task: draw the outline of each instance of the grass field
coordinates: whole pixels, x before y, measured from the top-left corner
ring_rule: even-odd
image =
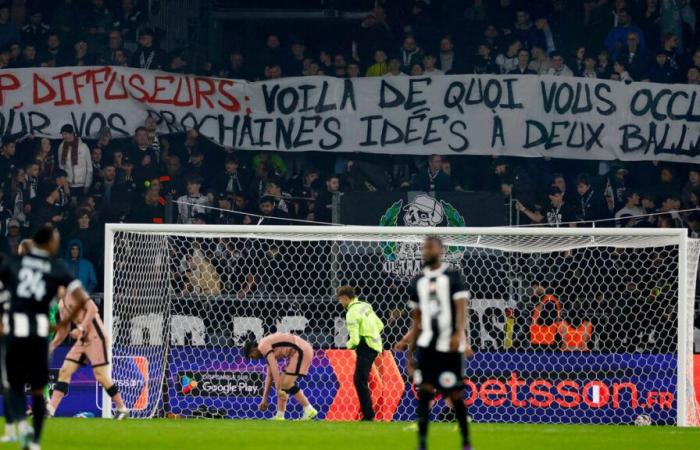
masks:
[[[384,450],[415,449],[415,431],[406,430],[408,423],[354,423],[245,421],[223,420],[134,420],[119,422],[96,419],[72,419],[54,418],[47,422],[42,448],[46,450],[140,450],[169,449],[217,450],[221,449],[250,450]],[[542,425],[476,424],[471,427],[475,450],[546,450],[550,449],[573,450],[609,449],[618,450],[649,450],[700,449],[700,429],[683,429],[671,427],[595,426],[577,425]],[[454,424],[432,424],[429,444],[432,450],[460,449],[458,434]],[[0,448],[17,448],[12,444],[3,444]]]

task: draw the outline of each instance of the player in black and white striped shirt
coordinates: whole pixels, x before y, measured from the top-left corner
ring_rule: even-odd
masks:
[[[56,257],[60,244],[59,232],[51,224],[45,224],[33,235],[33,246],[28,254],[6,258],[0,267],[0,280],[11,295],[10,306],[4,325],[7,342],[6,363],[10,388],[8,396],[13,416],[18,423],[20,434],[19,438],[22,449],[36,450],[40,449],[39,440],[46,409],[43,390],[48,381],[48,371],[49,347],[48,338],[50,330],[49,317],[49,308],[60,287],[66,288],[66,295],[71,294],[83,304],[89,300],[80,282],[72,277],[63,263]],[[32,398],[33,424],[33,431],[30,431],[26,423],[25,384],[29,384]],[[63,325],[73,320],[72,316],[65,319]]]
[[[427,237],[423,246],[424,270],[412,282],[409,288],[409,305],[412,310],[412,319],[411,340],[409,348],[409,372],[412,372],[418,393],[418,401],[417,416],[419,432],[419,450],[426,450],[427,432],[430,416],[430,404],[437,390],[452,400],[454,411],[460,427],[464,450],[471,450],[466,413],[466,408],[462,399],[464,359],[463,354],[466,348],[465,321],[468,300],[470,296],[460,273],[450,268],[443,260],[444,246],[438,237]]]

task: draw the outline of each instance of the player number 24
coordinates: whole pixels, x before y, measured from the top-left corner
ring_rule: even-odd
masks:
[[[25,267],[20,269],[19,274],[19,283],[17,289],[17,296],[24,298],[33,298],[39,302],[44,296],[46,291],[45,282],[42,277],[42,273]]]

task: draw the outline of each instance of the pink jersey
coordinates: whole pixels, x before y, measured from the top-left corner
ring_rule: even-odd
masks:
[[[265,337],[258,342],[258,349],[266,360],[271,351],[275,359],[283,359],[288,360],[312,347],[308,342],[297,336],[290,333],[275,333]]]
[[[87,339],[91,339],[98,338],[105,335],[105,330],[104,325],[99,315],[98,311],[92,320],[85,329]],[[73,312],[75,309],[80,307],[77,300],[70,294],[64,297],[59,303],[59,312],[61,319],[63,319]],[[88,311],[85,307],[81,307],[79,311],[72,321],[76,325],[81,324],[85,317]]]

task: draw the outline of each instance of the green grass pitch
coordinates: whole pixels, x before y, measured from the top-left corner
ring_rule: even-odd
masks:
[[[41,447],[45,450],[166,450],[278,450],[413,450],[416,446],[416,432],[407,429],[408,423],[285,422],[229,420],[132,420],[119,422],[99,419],[75,419],[55,418],[47,421]],[[577,425],[473,424],[471,428],[474,448],[478,450],[582,450],[601,449],[624,450],[681,450],[700,449],[700,429],[655,427]],[[460,448],[456,424],[431,424],[429,442],[431,450],[447,450]],[[17,448],[15,444],[2,444],[0,450]]]

